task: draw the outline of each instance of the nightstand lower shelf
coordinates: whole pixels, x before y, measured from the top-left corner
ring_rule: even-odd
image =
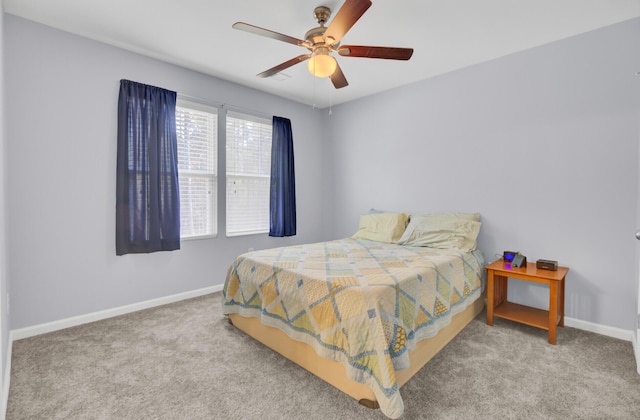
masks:
[[[517,322],[539,328],[549,330],[549,311],[535,308],[510,302],[505,301],[494,309],[493,316]],[[560,320],[559,316],[556,323],[557,326]]]

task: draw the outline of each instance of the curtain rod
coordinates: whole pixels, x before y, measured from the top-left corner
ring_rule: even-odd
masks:
[[[211,100],[207,99],[184,94],[180,93],[177,93],[178,98],[189,100],[201,103],[204,105],[210,105],[217,106],[228,109],[233,111],[249,113],[258,116],[270,119],[274,116],[263,112],[247,108],[240,107],[223,102]]]

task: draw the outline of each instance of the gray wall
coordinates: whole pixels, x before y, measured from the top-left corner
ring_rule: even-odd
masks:
[[[16,329],[211,286],[223,284],[227,269],[235,257],[251,248],[259,249],[327,239],[321,221],[323,206],[320,192],[325,188],[321,165],[323,150],[319,112],[309,107],[76,36],[7,14],[5,24],[6,44],[7,108],[8,203],[9,275],[11,286],[11,328]],[[266,234],[231,238],[225,238],[223,224],[216,239],[184,241],[180,251],[115,257],[115,190],[117,103],[119,80],[123,78],[171,89],[179,93],[291,119],[295,142],[298,202],[298,235],[292,238],[269,238]]]
[[[637,306],[635,240],[638,182],[638,150],[640,111],[640,78],[634,74],[640,69],[640,18],[622,23],[335,107],[331,116],[325,117],[329,131],[330,155],[335,191],[333,199],[334,237],[351,235],[358,222],[358,215],[373,207],[385,210],[420,211],[478,211],[482,216],[480,246],[489,261],[506,249],[520,251],[533,261],[539,258],[554,259],[571,268],[566,285],[566,315],[572,318],[627,330],[634,330]],[[540,307],[547,305],[547,289],[510,280],[510,299]]]

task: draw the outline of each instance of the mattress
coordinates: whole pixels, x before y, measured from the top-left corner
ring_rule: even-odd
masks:
[[[223,291],[223,313],[256,318],[263,324],[281,330],[293,339],[309,345],[321,357],[338,362],[344,367],[348,378],[371,388],[383,413],[394,419],[402,415],[403,407],[396,372],[409,367],[409,354],[420,341],[433,336],[450,322],[453,315],[463,311],[481,295],[484,259],[480,251],[466,252],[399,245],[348,238],[340,240],[253,252],[238,256],[229,269]]]

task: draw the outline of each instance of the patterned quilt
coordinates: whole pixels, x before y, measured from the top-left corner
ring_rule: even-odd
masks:
[[[335,241],[257,251],[238,256],[229,269],[223,292],[223,310],[225,314],[237,313],[247,317],[259,317],[263,324],[279,328],[292,338],[310,344],[321,357],[341,362],[345,367],[349,378],[366,385],[372,389],[384,414],[391,418],[399,418],[404,408],[395,375],[396,370],[409,367],[408,354],[419,340],[434,336],[439,329],[449,324],[452,315],[462,311],[481,295],[484,259],[479,250],[470,253],[422,247],[411,247],[349,238]]]

